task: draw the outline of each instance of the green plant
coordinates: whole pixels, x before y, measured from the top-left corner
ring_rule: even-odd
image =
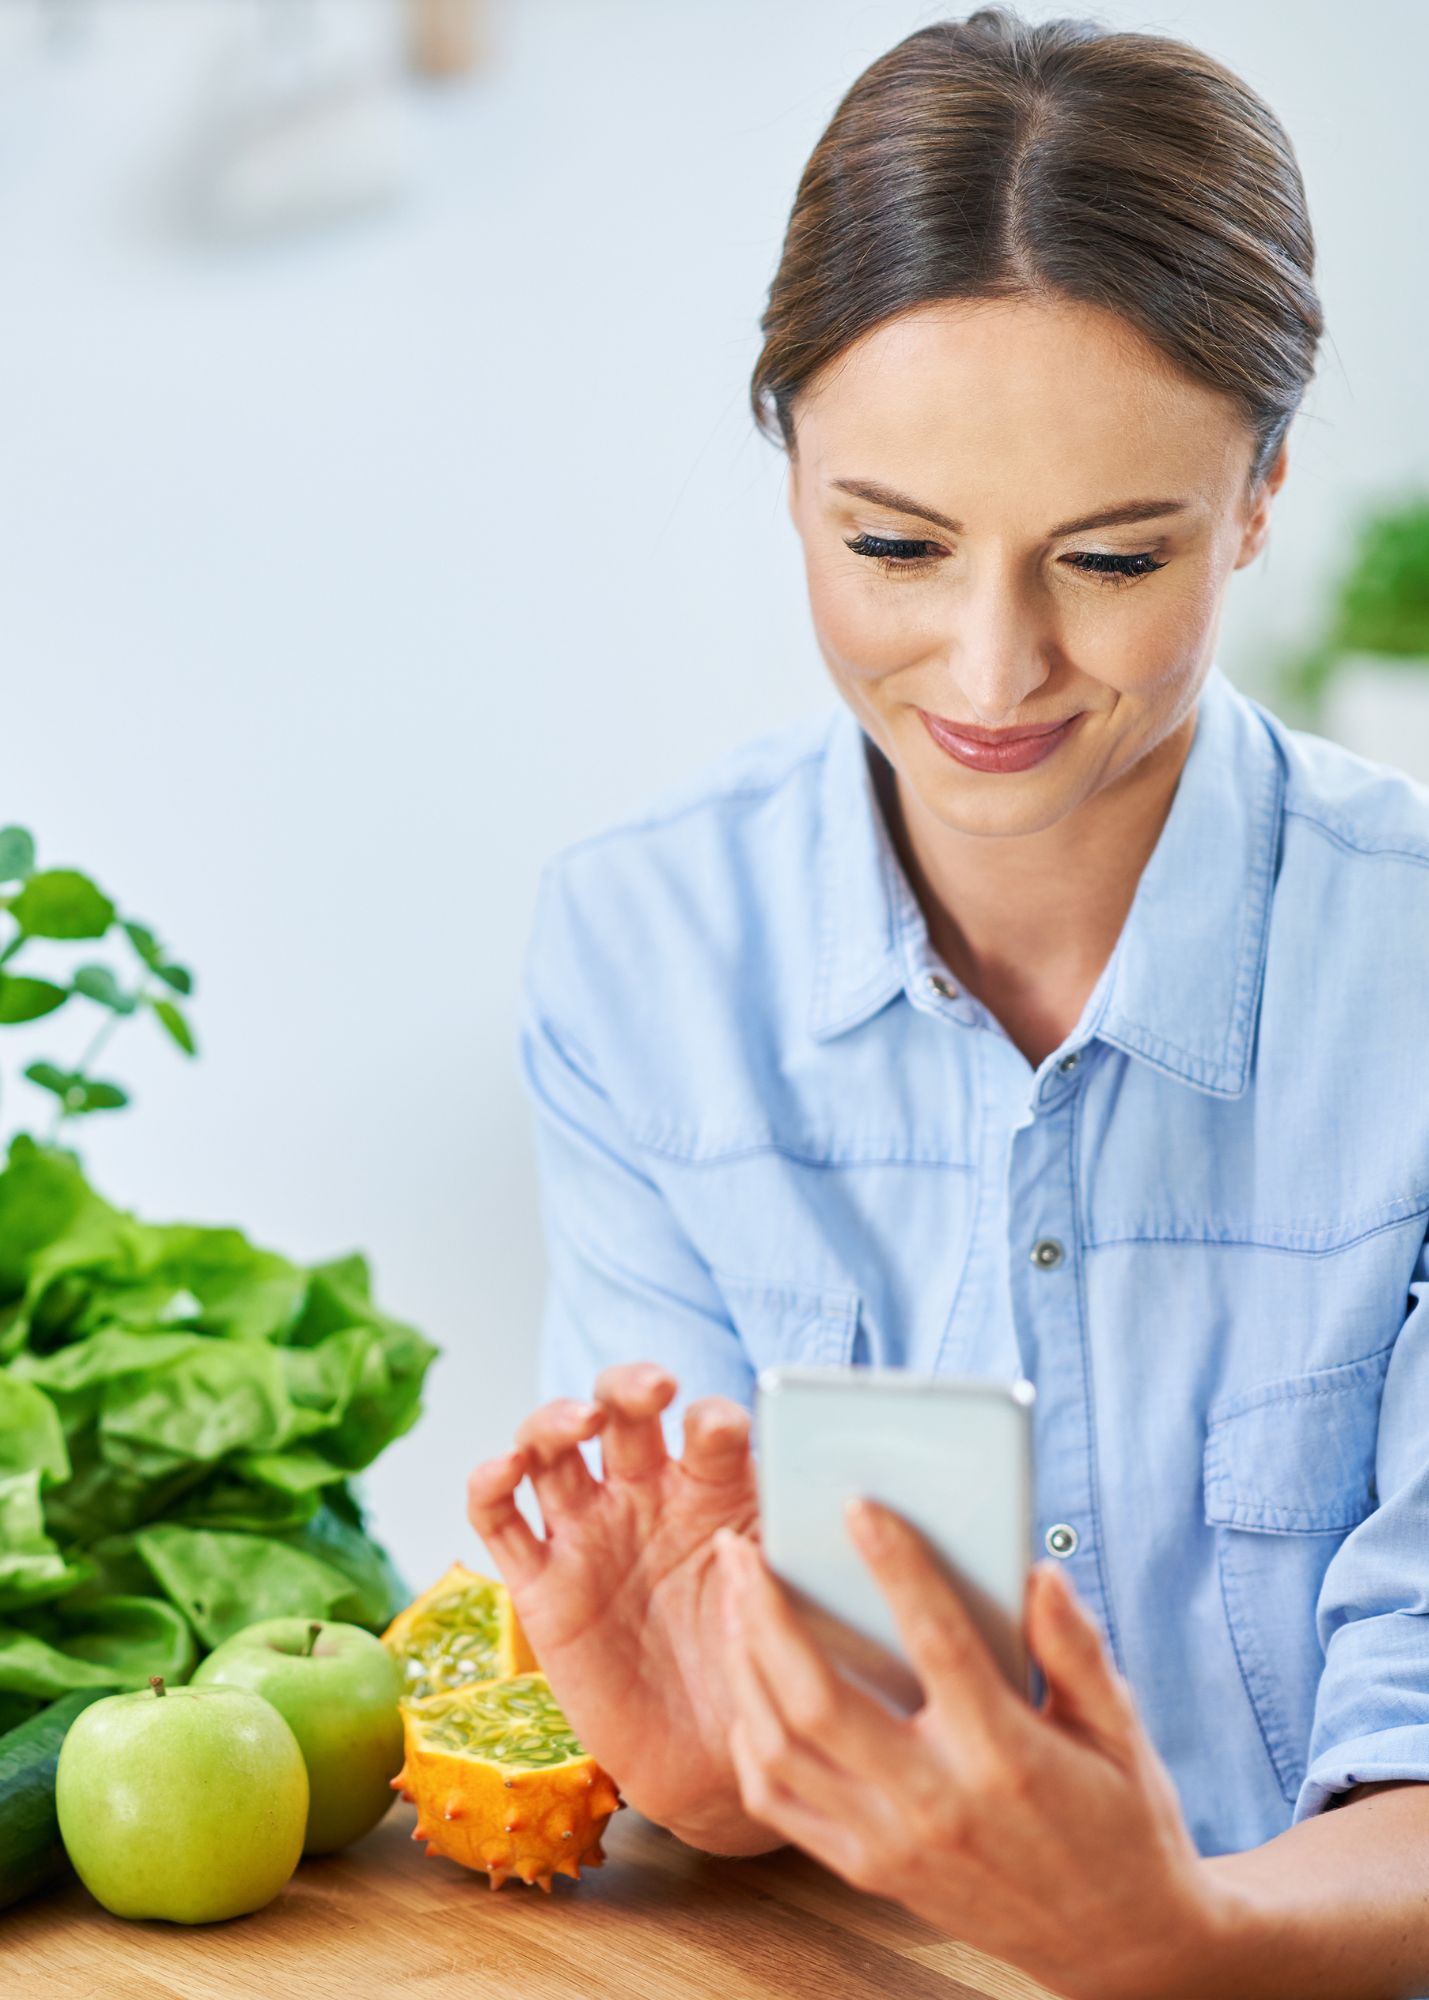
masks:
[[[1413,495],[1381,505],[1360,518],[1351,564],[1340,580],[1322,637],[1282,662],[1280,678],[1288,693],[1316,711],[1343,656],[1363,652],[1410,663],[1429,659],[1429,495]]]
[[[119,1084],[92,1075],[93,1063],[121,1020],[147,1008],[186,1056],[198,1050],[188,1019],[171,996],[192,994],[193,977],[185,967],[171,961],[148,926],[119,916],[114,904],[89,877],[73,869],[37,870],[34,838],[24,827],[0,827],[0,906],[15,924],[14,932],[0,951],[0,1026],[25,1024],[53,1014],[76,996],[102,1008],[106,1018],[73,1070],[42,1060],[27,1065],[23,1075],[57,1100],[47,1142],[54,1143],[66,1118],[125,1107],[130,1097]],[[137,986],[125,986],[109,964],[81,963],[66,984],[9,970],[20,951],[33,940],[90,941],[102,938],[117,926],[143,967]]]
[[[92,1188],[73,1149],[18,1131],[0,1157],[0,1734],[24,1722],[44,1703],[83,1688],[185,1682],[202,1655],[253,1621],[296,1616],[383,1631],[411,1594],[367,1526],[356,1478],[420,1416],[422,1382],[438,1348],[373,1302],[369,1266],[359,1252],[304,1266],[223,1225],[145,1222]],[[101,1046],[121,1019],[147,1008],[187,1056],[197,1052],[186,1016],[170,995],[192,992],[192,974],[165,954],[151,928],[124,918],[90,878],[70,869],[37,870],[31,834],[13,825],[0,830],[0,904],[16,928],[0,952],[0,1025],[44,1019],[77,995],[105,1009],[105,1024],[73,1071],[38,1062],[23,1073],[57,1099],[56,1121],[125,1105],[128,1093],[90,1073]],[[9,969],[29,940],[92,941],[118,925],[144,970],[130,987],[108,965],[82,964],[66,984]]]

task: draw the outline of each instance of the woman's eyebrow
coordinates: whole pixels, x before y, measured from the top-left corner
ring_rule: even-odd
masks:
[[[962,525],[937,511],[876,482],[853,479],[834,479],[829,484],[840,490],[937,525],[954,534],[963,534]],[[1183,500],[1156,499],[1130,503],[1062,524],[1049,532],[1055,537],[1100,527],[1137,522],[1184,511],[1189,503]]]

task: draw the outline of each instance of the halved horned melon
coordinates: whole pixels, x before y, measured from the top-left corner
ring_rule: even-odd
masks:
[[[579,1879],[581,1866],[598,1866],[604,1857],[599,1840],[612,1813],[623,1803],[611,1778],[577,1742],[542,1673],[527,1673],[416,1700],[401,1700],[406,1761],[391,1785],[418,1806],[417,1824],[411,1838],[427,1841],[426,1855],[441,1854],[469,1868],[488,1872],[493,1890],[513,1874],[550,1892],[553,1874]]]
[[[539,1664],[523,1632],[506,1585],[454,1562],[440,1579],[396,1616],[381,1636],[402,1670],[404,1697],[417,1699],[536,1669]]]

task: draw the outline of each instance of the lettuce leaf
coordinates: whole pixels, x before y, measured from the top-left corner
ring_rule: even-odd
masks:
[[[74,1155],[19,1137],[0,1171],[0,1718],[79,1687],[187,1679],[200,1654],[251,1621],[286,1614],[350,1621],[380,1631],[411,1594],[368,1528],[350,1482],[420,1416],[422,1385],[436,1346],[373,1303],[369,1265],[358,1252],[306,1268],[224,1226],[146,1224],[91,1189]]]

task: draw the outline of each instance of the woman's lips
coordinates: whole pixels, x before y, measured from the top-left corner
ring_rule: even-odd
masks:
[[[929,733],[938,745],[958,762],[970,768],[992,772],[1009,772],[1025,770],[1041,762],[1063,743],[1081,716],[1082,711],[1049,728],[965,734],[960,726],[952,724],[918,709]]]

